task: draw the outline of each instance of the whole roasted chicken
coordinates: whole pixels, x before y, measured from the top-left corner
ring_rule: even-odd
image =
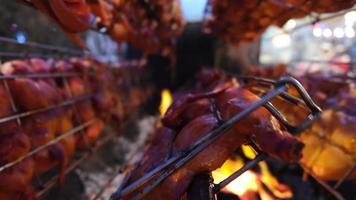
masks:
[[[145,153],[143,162],[134,172],[128,183],[133,182],[171,156],[185,150],[192,144],[206,135],[224,121],[229,119],[249,106],[254,102],[259,100],[259,97],[247,90],[239,87],[239,85],[231,86],[210,92],[197,94],[188,94],[175,101],[168,110],[162,120],[164,127],[157,132],[157,137],[161,138],[155,142]],[[301,151],[304,145],[296,138],[292,136],[282,128],[277,120],[264,108],[259,108],[244,118],[233,125],[229,131],[219,137],[205,149],[198,154],[190,161],[171,175],[144,197],[144,199],[165,199],[169,200],[178,199],[185,193],[189,184],[194,176],[199,173],[213,171],[222,165],[240,145],[252,140],[264,151],[277,158],[294,162],[298,161],[302,156]],[[200,104],[200,112],[195,112],[193,105]],[[124,198],[130,199],[130,196],[135,195],[135,191]]]
[[[210,5],[212,8],[211,17],[207,19],[207,26],[224,41],[230,44],[237,45],[242,41],[252,41],[258,39],[268,27],[273,25],[282,27],[289,19],[297,18],[301,18],[306,16],[313,12],[318,13],[324,13],[335,12],[350,8],[352,8],[355,4],[355,0],[334,1],[300,0],[270,1],[266,0],[210,0]]]
[[[356,128],[355,124],[356,120],[356,111],[355,106],[356,94],[356,90],[355,86],[344,81],[335,81],[333,76],[317,73],[304,75],[300,78],[310,93],[324,109],[321,117],[306,130],[301,133],[299,137],[305,145],[303,152],[303,157],[300,161],[301,164],[312,172],[319,178],[325,180],[339,180],[356,164]],[[275,99],[271,102],[284,114],[288,120],[297,125],[307,114],[305,107],[292,107],[287,103],[280,99]],[[356,172],[352,172],[346,179],[356,179]]]
[[[69,164],[76,148],[84,148],[92,146],[104,128],[104,124],[109,122],[112,116],[117,114],[121,121],[124,117],[121,108],[118,104],[119,99],[113,88],[114,81],[109,72],[107,66],[93,59],[87,58],[74,58],[67,60],[61,60],[30,58],[29,59],[8,61],[0,66],[1,75],[14,77],[2,81],[0,85],[0,119],[10,117],[16,113],[26,113],[30,115],[22,117],[18,120],[14,119],[0,122],[0,166],[15,162],[20,158],[22,160],[0,172],[0,200],[34,200],[35,196],[31,182],[33,174],[39,175],[55,168],[59,168],[59,181],[63,182],[65,169]],[[78,73],[76,76],[52,78],[52,77],[33,78],[28,76],[36,75],[51,75],[51,73],[68,73]],[[74,128],[88,122],[92,122],[80,133],[76,132],[72,135],[63,136]],[[52,142],[59,137],[63,138],[39,151],[35,150]],[[62,107],[63,103],[76,102],[71,104]],[[37,151],[32,156],[27,155],[32,151]],[[75,2],[70,6],[75,6]]]

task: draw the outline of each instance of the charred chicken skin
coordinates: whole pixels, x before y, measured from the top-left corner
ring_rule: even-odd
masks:
[[[259,108],[233,125],[230,130],[218,138],[205,149],[185,165],[176,171],[144,197],[144,199],[167,199],[171,200],[178,199],[183,195],[194,175],[198,174],[202,172],[212,171],[221,166],[241,144],[245,143],[249,140],[253,140],[264,151],[275,157],[283,160],[295,162],[301,158],[301,152],[303,145],[298,139],[292,136],[287,132],[283,131],[278,122],[265,108]],[[230,88],[208,93],[184,96],[173,104],[167,112],[162,121],[168,128],[175,129],[178,133],[172,141],[172,147],[167,147],[167,142],[157,144],[163,148],[171,148],[169,152],[173,155],[185,150],[191,145],[206,135],[220,124],[220,120],[227,120],[248,107],[260,98],[247,90],[237,87],[230,87]],[[188,117],[189,108],[194,102],[203,100],[204,99],[210,99],[215,105],[220,113],[222,119],[218,119],[215,113],[206,108],[204,113],[200,112],[190,113]],[[153,168],[151,163],[147,163],[147,157],[157,157],[148,150],[144,156],[145,160],[139,168],[148,170],[139,170],[135,171],[133,177],[140,177]],[[163,156],[161,152],[160,157],[168,157],[168,155]],[[180,120],[181,119],[190,119],[190,121]],[[205,106],[210,107],[211,102]],[[154,164],[156,166],[161,162],[158,162]],[[172,137],[167,134],[167,138]],[[156,146],[151,148],[160,148]]]

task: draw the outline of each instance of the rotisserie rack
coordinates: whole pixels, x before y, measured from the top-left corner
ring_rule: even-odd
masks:
[[[255,102],[249,107],[225,122],[221,122],[221,125],[192,145],[187,150],[176,155],[170,158],[160,165],[133,183],[124,188],[120,188],[112,197],[112,199],[118,199],[134,191],[138,195],[133,198],[135,199],[141,199],[146,193],[150,191],[170,175],[189,161],[212,142],[230,128],[233,124],[258,108],[264,106],[286,127],[288,131],[295,134],[303,130],[311,124],[321,112],[320,108],[315,104],[304,89],[295,79],[288,77],[282,78],[277,81],[270,80],[253,77],[239,77],[242,79],[251,81],[252,80],[271,86],[274,85],[273,89],[271,89],[262,97],[260,101]],[[279,96],[287,100],[293,104],[304,105],[309,109],[310,113],[303,122],[297,126],[289,124],[285,117],[268,101]],[[267,157],[267,155],[256,148],[256,150],[259,154],[256,158],[234,173],[225,180],[220,183],[215,185],[212,189],[215,193],[242,174],[242,173],[251,168],[259,162]],[[301,98],[294,97],[286,92],[289,85],[292,86],[299,94]],[[139,187],[140,189],[136,191]]]
[[[3,99],[8,97],[11,104],[8,115],[3,115],[0,119],[0,126],[6,126],[10,123],[17,130],[24,130],[24,119],[26,127],[33,118],[33,124],[40,123],[47,123],[45,118],[38,119],[38,116],[47,115],[51,117],[51,113],[63,110],[71,110],[73,113],[70,118],[74,126],[63,132],[57,134],[42,144],[35,146],[31,144],[30,149],[24,153],[20,153],[20,156],[9,154],[11,156],[10,162],[7,162],[8,155],[4,154],[5,157],[0,159],[0,175],[12,179],[12,175],[8,176],[7,174],[12,173],[14,168],[26,161],[30,160],[39,153],[46,151],[54,145],[60,144],[64,140],[75,137],[84,143],[78,145],[74,155],[68,156],[65,166],[60,166],[54,165],[54,167],[43,172],[31,175],[29,182],[24,183],[30,187],[33,184],[35,191],[31,191],[27,194],[21,194],[23,186],[15,184],[10,187],[18,187],[19,199],[22,195],[26,199],[41,199],[49,191],[60,182],[62,183],[65,176],[77,168],[81,163],[95,154],[99,148],[105,145],[120,133],[119,128],[124,127],[126,122],[130,120],[130,114],[134,115],[145,102],[152,96],[153,86],[148,84],[148,78],[144,68],[145,60],[134,60],[114,66],[110,66],[100,63],[89,58],[69,58],[74,55],[77,55],[79,51],[64,48],[56,46],[28,42],[20,45],[38,48],[48,51],[60,52],[65,58],[54,60],[52,55],[50,60],[34,59],[31,54],[11,54],[4,52],[1,57],[15,57],[20,59],[1,64],[2,73],[0,77]],[[89,127],[99,121],[104,122],[103,118],[99,117],[99,112],[95,111],[96,118],[82,120],[83,115],[81,113],[83,108],[77,107],[83,102],[88,102],[94,108],[94,99],[100,96],[101,89],[95,89],[91,86],[83,88],[79,88],[83,93],[78,95],[73,89],[72,80],[87,80],[91,79],[92,84],[98,85],[95,80],[99,74],[92,70],[97,67],[109,73],[109,82],[101,81],[102,86],[111,91],[107,93],[111,96],[109,104],[114,102],[107,111],[111,117],[105,119],[105,126],[113,125],[118,131],[103,131],[103,126],[92,132],[101,136],[87,140],[86,131]],[[14,98],[14,82],[24,80],[37,86],[40,81],[43,86],[50,82],[52,88],[60,89],[62,97],[47,106],[32,109],[23,107],[19,108],[19,98]],[[75,60],[89,61],[88,70],[78,71],[70,71],[57,72],[53,71],[55,65],[59,63],[69,63]],[[16,72],[19,67],[17,61],[22,64],[32,66],[30,62],[50,63],[52,66],[48,69],[36,72]],[[16,139],[5,139],[9,136],[5,132],[13,131],[8,129],[1,135],[6,154],[12,147],[3,142],[9,141],[9,145],[17,145],[10,142],[16,141]],[[12,39],[3,37],[1,41],[13,44],[17,44]],[[42,96],[33,97],[30,101],[41,101]],[[3,184],[12,184],[4,180]],[[22,89],[26,89],[27,85],[23,85]],[[122,99],[122,96],[126,96],[126,100]],[[7,195],[6,188],[3,194]],[[117,76],[114,80],[111,76]],[[15,91],[19,97],[19,91]],[[102,102],[104,106],[108,102]],[[47,58],[47,56],[41,56],[40,57]],[[143,83],[147,85],[142,87]],[[30,90],[31,85],[28,86]]]

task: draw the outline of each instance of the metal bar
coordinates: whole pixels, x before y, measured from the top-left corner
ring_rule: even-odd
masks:
[[[188,188],[187,195],[187,199],[190,200],[216,200],[215,195],[213,189],[214,188],[213,179],[210,172],[207,172],[196,175],[195,175]]]
[[[117,199],[130,193],[139,188],[155,177],[158,173],[164,171],[158,177],[145,186],[139,191],[135,193],[137,194],[132,199],[138,199],[142,198],[145,194],[149,192],[171,174],[176,170],[185,164],[206,147],[220,135],[230,128],[235,122],[264,104],[268,103],[269,100],[283,93],[287,88],[287,84],[292,85],[296,89],[303,100],[306,106],[310,109],[311,113],[303,123],[299,125],[296,131],[300,131],[304,129],[311,124],[314,119],[320,114],[321,110],[313,101],[305,90],[298,81],[292,78],[288,77],[283,77],[279,80],[274,83],[276,88],[272,90],[263,96],[260,100],[255,102],[250,106],[227,121],[217,128],[212,131],[207,135],[196,142],[192,145],[186,150],[181,152],[169,159],[164,163],[160,165],[153,170],[147,173],[142,177],[133,183],[122,190],[118,190],[112,195],[111,199]],[[176,163],[172,166],[169,166],[174,163]]]
[[[214,191],[215,193],[219,192],[222,188],[226,187],[227,185],[245,172],[250,169],[256,165],[261,161],[267,158],[269,156],[265,153],[261,153],[258,155],[252,160],[248,162],[242,167],[227,178],[222,181],[214,186]]]
[[[343,196],[324,181],[319,179],[309,168],[301,164],[300,165],[306,173],[313,177],[314,179],[315,180],[324,188],[329,192],[338,200],[345,200]]]
[[[7,79],[24,78],[30,78],[34,79],[35,78],[55,78],[70,77],[74,77],[82,75],[81,73],[71,72],[66,72],[62,73],[40,73],[24,74],[20,74],[2,75],[1,73],[0,77],[0,81],[2,79]]]
[[[0,57],[4,57],[19,58],[23,58],[36,57],[49,59],[47,58],[52,58],[55,56],[53,55],[47,55],[43,54],[26,52],[27,53],[17,52],[0,52]]]
[[[333,188],[336,189],[340,187],[341,185],[353,172],[354,171],[356,170],[356,162],[354,162],[350,169],[347,171],[346,172],[340,180],[335,184]]]
[[[262,82],[275,85],[277,82],[277,81],[267,78],[253,76],[243,75],[238,75],[234,77],[238,79],[251,80],[259,82]],[[297,105],[300,104],[305,104],[304,101],[297,97],[291,95],[287,92],[284,92],[279,95],[288,101]]]
[[[68,100],[56,105],[54,105],[44,108],[34,110],[21,113],[10,116],[4,117],[5,118],[0,118],[0,123],[2,123],[16,119],[29,116],[32,115],[44,112],[61,107],[63,107],[76,103],[76,102],[86,100],[91,98],[93,96],[91,95],[86,95],[88,96],[83,96],[81,97]]]
[[[107,135],[96,141],[93,148],[92,149],[88,149],[81,155],[79,159],[75,161],[69,166],[65,169],[64,173],[65,175],[69,173],[75,169],[86,159],[96,153],[96,151],[106,144],[108,142],[112,140],[116,135],[117,134],[113,132],[113,133]],[[52,188],[58,183],[58,179],[59,175],[57,173],[57,175],[53,177],[48,181],[47,181],[42,190],[36,193],[36,197],[39,198],[49,191]],[[125,121],[123,126],[127,125],[126,124]]]
[[[68,82],[67,77],[62,77],[62,82],[63,80],[65,88],[67,95],[71,98],[73,98],[73,93],[70,87]],[[74,116],[78,123],[82,123],[83,120],[82,119],[79,113],[76,105],[75,104],[71,104],[73,105],[71,106],[74,112]],[[80,131],[86,147],[88,147],[89,142],[87,138],[83,129]]]
[[[85,152],[79,159],[73,162],[70,166],[65,169],[64,174],[66,175],[75,169],[87,158],[94,154],[97,150],[108,142],[113,138],[115,137],[115,134],[114,133],[107,136],[100,140],[98,140],[96,144],[92,150],[90,151]],[[57,173],[57,175],[53,177],[45,184],[43,189],[40,191],[36,193],[36,197],[39,198],[49,191],[49,190],[55,186],[58,182],[59,175]]]
[[[17,108],[14,101],[13,97],[7,82],[6,80],[3,80],[3,84],[5,88],[7,93],[8,93],[10,97],[10,101],[11,107],[13,111],[13,112],[17,112]],[[17,123],[20,128],[21,126],[21,122],[20,118],[15,119],[17,120]]]
[[[23,156],[12,162],[6,164],[0,167],[0,172],[4,170],[17,164],[23,160],[32,156],[42,150],[43,150],[56,143],[68,136],[72,135],[81,130],[87,127],[93,123],[94,121],[95,123],[95,119],[88,121],[68,131],[54,139],[50,141],[44,145],[37,148],[33,150],[27,154]]]
[[[239,120],[255,110],[266,103],[273,98],[281,93],[287,89],[287,86],[279,86],[262,97],[260,100],[253,103],[248,108],[237,114],[228,120],[220,126],[212,131],[189,147],[188,150],[181,152],[178,155],[174,156],[153,170],[147,173],[142,177],[133,183],[122,190],[114,193],[111,199],[117,199],[128,194],[133,191],[140,187],[148,181],[152,179],[154,175],[155,175],[176,161],[178,161],[173,167],[169,169],[158,177],[154,182],[149,184],[148,187],[143,188],[143,189],[135,199],[139,199],[145,194],[150,191],[167,177],[171,174],[177,169],[185,164],[206,147],[216,139],[216,137],[222,134],[228,130],[231,126]]]
[[[16,40],[15,39],[2,36],[0,36],[0,42],[3,42],[18,45],[26,46],[43,49],[52,51],[56,51],[58,52],[71,54],[79,56],[81,56],[88,52],[72,49],[65,47],[53,45],[43,44],[35,42],[29,41],[23,42],[25,43],[20,43]]]
[[[320,106],[316,105],[307,92],[303,87],[296,79],[289,77],[282,77],[277,81],[271,80],[271,79],[255,77],[251,76],[239,76],[239,78],[246,79],[263,82],[276,85],[284,84],[288,84],[293,86],[297,91],[302,99],[300,99],[291,95],[286,92],[280,93],[281,97],[288,101],[295,103],[298,105],[302,104],[307,106],[311,112],[307,117],[305,121],[297,126],[291,125],[284,117],[272,104],[268,103],[264,105],[272,114],[275,117],[288,129],[288,131],[295,134],[300,132],[309,126],[320,115],[321,111]]]

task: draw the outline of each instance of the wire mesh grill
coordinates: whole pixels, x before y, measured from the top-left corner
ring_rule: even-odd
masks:
[[[15,119],[21,128],[21,119],[25,117],[31,117],[36,114],[43,113],[59,108],[73,106],[77,103],[84,100],[90,100],[92,97],[92,95],[86,95],[78,97],[73,97],[68,94],[67,95],[71,97],[71,98],[60,103],[43,108],[32,110],[4,117],[0,119],[0,123],[4,123]],[[87,127],[95,122],[95,119],[82,123],[64,133],[43,145],[36,148],[32,150],[25,155],[20,157],[19,158],[0,167],[0,172],[1,172],[13,166],[43,150],[67,137],[77,134],[83,131]],[[12,92],[9,87],[7,81],[13,79],[21,77],[25,77],[33,79],[42,78],[56,78],[65,79],[69,77],[78,77],[82,74],[65,74],[58,73],[54,74],[39,74],[17,75],[4,75],[0,76],[7,91],[10,97],[12,104],[13,113],[17,113],[18,110],[15,105],[13,97]],[[47,191],[54,186],[57,180],[58,176],[57,176],[47,183],[46,182],[44,189],[37,194],[37,197],[39,197]],[[67,173],[76,167],[79,163],[75,162],[66,169],[66,173]],[[68,93],[70,92],[67,90]]]
[[[299,82],[292,78],[284,77],[277,81],[275,81],[264,79],[262,81],[274,84],[275,88],[271,90],[260,99],[252,104],[247,108],[223,123],[218,127],[192,145],[186,150],[170,158],[153,170],[147,173],[142,177],[136,181],[124,188],[119,189],[112,195],[112,199],[119,199],[135,191],[136,196],[132,199],[140,199],[163,181],[163,180],[196,156],[200,152],[203,150],[217,138],[225,132],[235,123],[255,110],[262,106],[267,106],[273,115],[292,132],[296,133],[303,130],[311,124],[321,112],[320,108],[316,105]],[[270,104],[268,104],[270,100],[278,96],[290,101],[291,97],[285,93],[289,85],[295,88],[301,97],[300,102],[302,101],[309,109],[310,113],[304,121],[296,127],[293,126],[288,123],[280,112]],[[232,175],[214,187],[214,191],[216,192],[227,185],[230,182],[268,156],[264,153],[260,153],[257,157]],[[290,102],[295,103],[295,100]]]
[[[66,138],[77,135],[85,139],[84,130],[91,125],[92,125],[99,119],[95,118],[84,121],[80,118],[80,115],[76,104],[86,101],[92,101],[96,93],[87,91],[86,93],[80,96],[73,95],[73,92],[69,85],[68,80],[72,78],[90,77],[96,75],[91,72],[82,73],[71,72],[65,73],[44,73],[22,74],[0,75],[0,80],[9,96],[11,103],[12,114],[0,118],[0,124],[6,123],[12,121],[16,121],[18,125],[21,129],[23,125],[22,121],[24,118],[29,119],[38,114],[45,114],[49,112],[54,111],[60,108],[70,108],[73,112],[73,119],[78,124],[69,130],[59,135],[42,145],[34,148],[24,155],[12,161],[0,166],[0,173],[10,168],[31,157]],[[21,78],[25,78],[33,80],[39,80],[43,79],[56,80],[63,83],[63,91],[66,97],[62,102],[46,107],[20,112],[14,100],[13,94],[9,86],[8,81],[12,81]],[[110,131],[110,133],[106,133],[97,139],[93,145],[89,145],[86,141],[83,142],[87,144],[83,151],[76,152],[71,162],[59,173],[52,174],[50,179],[46,180],[41,180],[40,174],[35,174],[34,179],[38,184],[36,194],[36,198],[41,198],[56,185],[62,175],[66,175],[78,167],[81,163],[95,154],[97,150],[106,144],[117,135],[117,131]],[[144,70],[140,64],[145,63],[141,60],[139,61],[132,61],[124,66],[120,65],[113,69],[108,68],[109,72],[111,70],[113,75],[118,78],[114,81],[123,80],[123,81],[114,92],[119,92],[120,88],[141,85],[142,82],[146,82],[141,78],[136,78],[140,80],[132,80],[131,71],[135,72]],[[132,118],[129,117],[120,119],[120,127],[124,127],[127,120]],[[131,114],[136,111],[130,109]],[[143,97],[143,99],[147,99],[147,97]],[[118,103],[126,103],[126,101]],[[115,81],[113,84],[117,84]],[[123,113],[127,115],[128,113]]]

